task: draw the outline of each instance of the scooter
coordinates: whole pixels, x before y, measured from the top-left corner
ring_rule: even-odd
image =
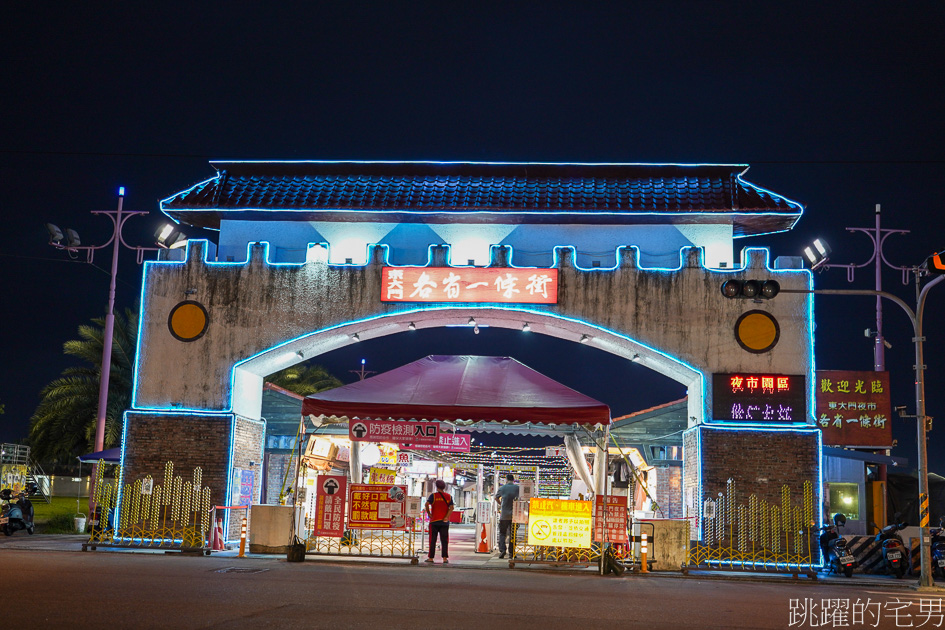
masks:
[[[941,516],[939,524],[939,527],[930,530],[931,540],[931,548],[932,566],[933,574],[945,580],[945,516]]]
[[[0,510],[0,527],[5,535],[10,536],[16,531],[24,529],[32,536],[35,529],[33,520],[34,516],[34,509],[28,497],[35,493],[37,489],[36,485],[32,483],[15,496],[9,488],[0,491],[0,499],[5,502]]]
[[[828,524],[821,528],[822,533],[819,538],[820,545],[823,555],[825,567],[829,567],[831,572],[842,573],[847,577],[852,577],[853,571],[857,564],[855,557],[848,551],[847,542],[839,533],[839,528],[845,525],[846,517],[839,513],[834,515],[832,525]]]
[[[903,576],[907,567],[906,550],[901,537],[898,532],[908,526],[904,523],[894,523],[882,528],[880,532],[875,536],[875,541],[881,543],[885,569],[887,573],[893,574],[898,579]]]

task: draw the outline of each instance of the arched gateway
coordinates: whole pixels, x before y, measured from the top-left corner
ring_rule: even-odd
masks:
[[[127,483],[161,468],[171,452],[179,470],[199,466],[217,504],[226,501],[233,469],[251,469],[263,460],[262,378],[270,373],[345,345],[418,328],[477,324],[533,331],[590,345],[649,367],[689,387],[689,428],[684,437],[683,510],[694,515],[732,480],[761,499],[777,504],[783,484],[800,493],[806,480],[820,493],[819,432],[813,425],[813,323],[810,275],[795,258],[780,258],[772,266],[764,249],[744,250],[735,265],[732,239],[790,229],[801,216],[802,206],[742,180],[745,165],[526,164],[310,162],[220,162],[217,175],[163,201],[162,210],[177,222],[220,230],[218,246],[199,240],[145,265],[134,395],[126,419],[122,453]],[[729,280],[778,283],[776,296],[727,297],[720,288]]]

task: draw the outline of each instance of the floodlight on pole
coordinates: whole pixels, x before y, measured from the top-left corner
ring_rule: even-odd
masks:
[[[825,240],[818,238],[809,245],[804,248],[803,253],[809,264],[812,270],[818,269],[826,264],[832,251],[830,247]]]

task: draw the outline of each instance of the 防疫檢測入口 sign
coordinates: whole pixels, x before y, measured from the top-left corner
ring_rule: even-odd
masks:
[[[382,273],[383,284],[381,298],[382,302],[438,302],[493,303],[528,303],[557,304],[557,269],[487,268],[419,267],[384,267]]]
[[[892,438],[890,417],[891,407],[888,372],[861,371],[817,370],[816,411],[817,424],[822,430],[824,445],[845,447],[862,446],[891,448]]]
[[[349,437],[352,441],[389,442],[403,444],[435,446],[439,444],[439,422],[377,420],[367,420],[351,419],[349,423]]]
[[[578,501],[538,498],[533,498],[529,502],[527,544],[532,545],[577,548],[591,548],[591,539],[592,505],[590,501]]]

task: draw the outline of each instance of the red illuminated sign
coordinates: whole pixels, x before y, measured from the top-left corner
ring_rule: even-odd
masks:
[[[557,304],[557,269],[398,267],[384,267],[382,273],[382,290],[381,301],[386,302],[485,303],[528,303]]]
[[[439,438],[439,444],[435,446],[429,445],[414,444],[413,447],[417,450],[431,450],[445,452],[470,452],[471,444],[471,434],[447,433],[440,433]]]
[[[418,445],[428,445],[435,448],[439,443],[439,422],[366,420],[351,419],[349,423],[349,440],[354,441],[383,442]]]
[[[713,374],[713,420],[733,422],[756,422],[785,423],[806,422],[806,378],[802,375],[759,374],[747,373]]]
[[[893,443],[890,418],[891,408],[888,372],[864,371],[845,371],[827,370],[817,372],[816,407],[817,424],[823,432],[823,444],[833,446],[864,446],[890,448]]]
[[[406,529],[405,501],[407,488],[403,485],[383,484],[351,484],[350,489],[348,524],[349,529]]]
[[[313,535],[317,536],[334,537],[342,538],[344,531],[344,511],[347,493],[347,478],[343,475],[319,475],[316,480],[316,509]]]

